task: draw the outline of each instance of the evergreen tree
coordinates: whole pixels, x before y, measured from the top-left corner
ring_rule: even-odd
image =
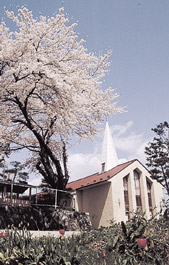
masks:
[[[148,145],[145,149],[145,152],[147,156],[146,161],[147,159],[147,161],[146,165],[149,167],[152,177],[162,184],[162,185],[167,191],[168,196],[169,194],[169,123],[165,121],[165,122],[159,124],[154,128],[151,130],[154,131],[156,135],[153,139],[151,143],[150,141]]]
[[[0,159],[0,169],[1,167],[0,176],[0,180],[6,180],[8,179],[8,175],[9,173],[13,180],[13,182],[27,182],[27,181],[29,177],[29,173],[25,171],[24,170],[24,165],[23,165],[19,162],[18,161],[14,161],[10,162],[10,167],[8,168],[6,164],[4,159]]]

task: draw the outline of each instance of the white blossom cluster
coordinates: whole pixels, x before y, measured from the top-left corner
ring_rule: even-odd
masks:
[[[63,7],[55,17],[47,18],[41,15],[38,20],[33,18],[32,13],[25,8],[18,9],[18,14],[16,17],[13,12],[6,11],[7,16],[16,23],[16,31],[12,32],[8,29],[3,20],[0,25],[0,144],[1,152],[3,152],[7,143],[12,145],[13,150],[22,148],[26,148],[35,153],[39,151],[40,142],[38,138],[40,136],[55,154],[58,154],[60,149],[60,138],[69,143],[71,136],[75,134],[82,138],[90,138],[97,133],[97,124],[104,119],[104,115],[109,115],[119,112],[123,112],[123,108],[117,107],[117,102],[113,101],[120,95],[114,93],[113,89],[102,90],[101,87],[103,78],[109,65],[108,61],[111,51],[104,55],[101,54],[97,56],[87,51],[83,45],[83,40],[78,41],[78,37],[74,30],[76,24],[68,25],[68,19],[63,15]]]

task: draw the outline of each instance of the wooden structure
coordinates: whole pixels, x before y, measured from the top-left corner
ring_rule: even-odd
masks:
[[[13,183],[13,181],[11,180],[0,180],[0,204],[2,205],[6,205],[25,206],[30,206],[31,204],[31,192],[32,188],[36,188],[34,186],[30,185],[25,182]],[[28,190],[29,188],[28,195],[23,195],[23,193]]]
[[[39,188],[38,186],[32,186],[25,182],[14,182],[11,180],[0,180],[0,205],[22,206],[24,206],[22,207],[34,205],[47,206],[51,206],[55,207],[56,210],[57,207],[70,208],[74,208],[75,203],[71,193],[67,191],[65,191],[54,189],[49,190],[45,192],[37,192]],[[36,189],[36,193],[32,194],[32,189]]]

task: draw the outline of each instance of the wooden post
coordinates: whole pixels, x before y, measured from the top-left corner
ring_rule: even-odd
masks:
[[[37,186],[36,188],[36,207],[37,205]]]
[[[57,207],[57,188],[55,191],[55,210]]]
[[[2,198],[4,200],[6,197],[6,192],[7,188],[6,185],[4,185]]]
[[[29,201],[31,201],[31,186],[29,189]]]
[[[11,179],[11,204],[12,206],[12,202],[13,192],[13,181]]]

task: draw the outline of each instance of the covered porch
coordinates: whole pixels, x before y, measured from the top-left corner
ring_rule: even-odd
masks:
[[[31,194],[32,188],[34,188],[35,187],[26,183],[13,183],[11,180],[3,181],[1,179],[0,184],[0,205],[9,205],[14,206],[12,205],[19,206],[30,206],[31,204]]]

